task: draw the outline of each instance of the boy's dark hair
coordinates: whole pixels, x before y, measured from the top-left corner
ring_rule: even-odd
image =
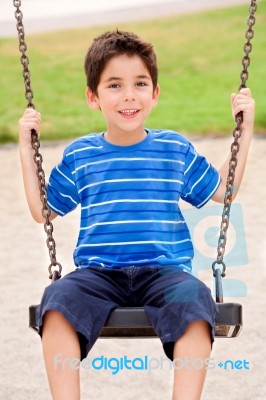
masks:
[[[95,38],[91,46],[88,50],[85,60],[84,67],[87,78],[87,86],[96,94],[101,75],[108,61],[113,57],[125,54],[129,56],[137,55],[141,58],[149,72],[151,77],[154,89],[156,88],[158,80],[158,72],[156,56],[152,44],[144,41],[133,33],[116,30],[118,31],[107,32]]]

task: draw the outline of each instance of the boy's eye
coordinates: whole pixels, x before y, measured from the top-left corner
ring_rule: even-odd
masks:
[[[109,84],[108,88],[119,88],[120,86],[121,85],[115,83],[110,85]]]
[[[147,83],[145,82],[138,82],[137,81],[136,86],[142,87],[147,86]]]

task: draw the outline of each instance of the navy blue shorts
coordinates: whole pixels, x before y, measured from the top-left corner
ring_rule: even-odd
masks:
[[[68,274],[46,288],[40,305],[39,332],[41,336],[44,314],[49,310],[56,310],[62,313],[66,319],[70,322],[79,336],[81,352],[81,359],[85,358],[97,339],[111,311],[118,306],[143,306],[150,321],[162,342],[166,356],[172,360],[174,343],[181,337],[188,326],[193,321],[206,320],[210,326],[210,338],[213,343],[214,335],[215,321],[218,315],[218,310],[209,290],[206,285],[192,275],[174,267],[137,267],[133,266],[122,268],[90,267],[85,269],[78,269]]]

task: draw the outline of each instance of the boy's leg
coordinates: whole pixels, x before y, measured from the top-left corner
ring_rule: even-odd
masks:
[[[44,320],[42,338],[43,350],[45,365],[51,392],[53,400],[80,400],[79,364],[80,356],[80,348],[78,336],[72,326],[63,316],[60,312],[51,310],[46,313]]]
[[[127,288],[126,282],[119,271],[113,271],[107,268],[91,268],[73,271],[47,287],[42,298],[39,311],[39,333],[42,338],[45,363],[53,400],[76,400],[80,398],[79,377],[79,360],[85,358],[96,341],[103,326],[111,310],[118,306],[127,304],[122,288]]]
[[[176,368],[174,373],[173,400],[200,400],[205,379],[207,366],[205,365],[204,360],[210,357],[211,349],[210,327],[206,321],[196,321],[190,323],[182,337],[175,343],[173,356],[176,361]],[[196,363],[196,359],[200,359],[198,363]],[[187,364],[184,360],[188,360]],[[193,361],[195,362],[193,367]]]
[[[214,334],[214,326],[218,310],[209,290],[206,285],[192,275],[173,267],[163,267],[156,270],[153,275],[153,279],[146,281],[142,280],[146,286],[142,291],[141,302],[144,306],[149,319],[159,336],[163,344],[165,353],[170,360],[180,359],[175,362],[176,367],[174,377],[173,400],[199,400],[200,398],[206,374],[205,365],[201,366],[205,359],[209,358]],[[188,361],[194,362],[195,367],[193,369]],[[187,364],[191,369],[186,368]],[[184,364],[187,359],[188,363]]]

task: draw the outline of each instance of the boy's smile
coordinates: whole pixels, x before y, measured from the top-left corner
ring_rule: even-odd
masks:
[[[159,94],[159,86],[154,89],[151,77],[146,66],[139,56],[118,55],[112,58],[107,64],[101,76],[96,95],[88,88],[86,93],[88,102],[91,108],[101,110],[107,122],[107,131],[104,137],[112,143],[119,145],[129,145],[134,144],[144,139],[146,135],[144,128],[144,122],[151,112],[152,108],[156,106]]]
[[[134,109],[135,110],[130,109],[132,110],[123,110],[119,112],[123,115],[121,116],[126,117],[124,118],[129,119],[134,118],[139,111],[140,110]]]

